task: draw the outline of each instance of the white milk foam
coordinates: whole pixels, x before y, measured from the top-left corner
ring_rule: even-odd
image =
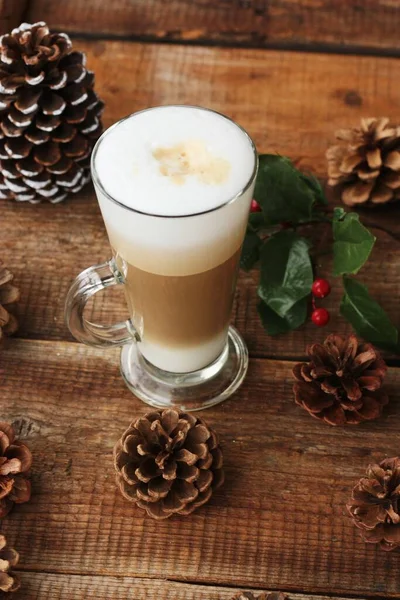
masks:
[[[224,203],[243,189],[249,180],[254,167],[254,153],[250,142],[245,133],[231,121],[222,115],[201,108],[166,106],[141,112],[121,122],[105,136],[96,153],[95,166],[104,189],[115,199],[127,206],[148,214],[167,216],[182,216],[203,212],[214,208]],[[229,167],[226,176],[221,183],[214,184],[203,181],[194,175],[188,173],[183,182],[177,182],[160,172],[160,161],[156,158],[160,149],[179,147],[182,143],[188,145],[194,155],[205,149],[208,156],[217,161],[226,161]]]
[[[111,244],[121,264],[125,261],[142,270],[162,275],[190,275],[208,270],[228,260],[241,246],[246,228],[250,204],[254,188],[254,179],[250,184],[256,165],[256,154],[250,138],[242,130],[226,117],[201,108],[178,106],[165,106],[137,113],[119,123],[102,137],[92,157],[96,191]],[[146,340],[144,323],[144,337],[139,345],[144,356],[158,367],[166,370],[186,372],[202,368],[213,361],[223,349],[224,343],[219,334],[195,352],[193,347],[169,348]],[[190,164],[180,167],[181,152]],[[112,202],[107,194],[119,202]]]
[[[147,110],[129,117],[104,134],[97,146],[92,159],[101,188],[123,205],[135,209],[129,210],[114,202],[96,185],[97,195],[112,247],[122,259],[146,271],[167,275],[182,275],[205,271],[227,260],[241,246],[254,186],[249,186],[237,201],[225,204],[243,190],[251,179],[255,166],[256,155],[249,137],[235,124],[224,116],[204,109],[191,107],[166,106]],[[160,148],[170,148],[183,143],[201,142],[210,155],[229,162],[228,175],[222,184],[209,184],[192,175],[186,176],[183,184],[178,184],[160,173],[160,163],[152,154]],[[183,218],[162,218],[162,216],[181,216]],[[219,206],[217,210],[204,213]]]

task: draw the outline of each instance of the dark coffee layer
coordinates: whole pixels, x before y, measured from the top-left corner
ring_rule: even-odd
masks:
[[[140,336],[144,341],[163,345],[179,347],[199,345],[210,340],[227,329],[230,319],[240,252],[240,248],[228,260],[209,270],[191,275],[179,276],[165,276],[144,271],[128,263],[125,263],[126,283],[126,293],[132,320]]]

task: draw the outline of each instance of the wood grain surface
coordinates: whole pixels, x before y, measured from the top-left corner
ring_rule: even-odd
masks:
[[[95,36],[111,34],[130,37],[183,42],[227,44],[234,45],[241,44],[257,46],[286,45],[306,48],[326,46],[342,51],[349,47],[361,46],[370,51],[388,50],[399,54],[398,31],[400,20],[400,6],[396,0],[301,0],[187,0],[72,0],[57,2],[53,0],[30,0],[28,18],[32,21],[44,19],[54,28],[71,32],[86,32]]]
[[[345,429],[323,425],[293,403],[291,362],[252,360],[244,385],[233,398],[203,415],[218,430],[225,457],[226,483],[213,497],[208,505],[188,518],[174,518],[156,523],[124,499],[115,487],[111,453],[113,446],[132,419],[147,410],[124,386],[118,371],[118,351],[105,352],[72,343],[10,340],[1,357],[2,418],[14,423],[20,437],[28,443],[34,455],[32,502],[19,506],[3,524],[4,531],[20,551],[22,570],[70,574],[164,578],[189,582],[294,590],[324,594],[334,589],[336,594],[389,598],[400,594],[400,564],[396,553],[385,553],[363,542],[345,511],[345,504],[357,479],[362,475],[368,463],[397,454],[400,413],[400,370],[390,369],[387,385],[391,400],[383,418],[373,423]]]
[[[23,17],[28,6],[28,0],[0,0],[0,34],[6,33],[10,31],[15,27],[19,25]]]
[[[23,586],[20,591],[13,596],[13,600],[62,600],[122,600],[147,600],[152,597],[161,600],[232,600],[238,593],[239,589],[208,585],[187,584],[159,579],[137,579],[130,577],[58,575],[45,573],[20,572],[19,576]],[[291,593],[290,600],[331,600],[332,597],[303,594]],[[343,597],[335,597],[335,600],[351,600]]]
[[[90,42],[76,39],[74,45],[87,52],[88,67],[96,73],[98,92],[106,101],[105,126],[109,125],[119,118],[139,109],[154,105],[175,103],[200,104],[226,113],[248,130],[253,137],[259,150],[286,154],[297,161],[300,166],[321,175],[326,173],[325,150],[334,139],[334,130],[359,123],[360,117],[386,115],[394,119],[398,118],[400,61],[391,58],[313,54],[233,48],[209,48],[159,44],[149,44],[115,41]]]

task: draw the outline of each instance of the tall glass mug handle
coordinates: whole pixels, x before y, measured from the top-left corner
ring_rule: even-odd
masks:
[[[84,309],[89,299],[99,291],[108,287],[125,283],[113,258],[104,263],[90,267],[79,274],[71,286],[67,296],[65,308],[65,317],[67,325],[73,336],[78,340],[91,346],[104,347],[119,345],[138,340],[138,336],[132,323],[129,319],[111,326],[104,326],[90,322],[84,316]]]

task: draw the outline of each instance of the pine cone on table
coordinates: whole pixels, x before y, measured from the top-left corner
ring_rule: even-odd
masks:
[[[31,486],[27,476],[32,463],[32,456],[30,451],[26,445],[16,440],[14,431],[11,425],[4,422],[0,422],[0,518],[5,517],[9,512],[15,503],[20,504],[26,502],[30,499],[31,491]]]
[[[362,530],[362,535],[365,541],[379,544],[382,549],[386,551],[394,550],[400,546],[400,457],[395,457],[383,460],[380,464],[372,464],[367,468],[366,477],[360,479],[353,491],[352,498],[347,507],[355,525]]]
[[[371,420],[380,416],[384,405],[388,404],[388,396],[381,388],[387,369],[386,365],[379,353],[371,344],[359,342],[354,334],[347,338],[343,338],[337,335],[329,335],[323,344],[313,344],[306,349],[310,359],[310,363],[299,363],[294,367],[293,372],[296,382],[294,386],[295,399],[296,403],[306,409],[313,417],[323,420],[329,424],[334,425],[357,424],[366,420]]]
[[[8,310],[9,305],[19,300],[20,295],[17,287],[12,284],[13,276],[3,265],[2,261],[0,259],[0,342],[4,335],[12,335],[17,329],[17,320]]]
[[[289,597],[285,594],[281,592],[273,592],[257,594],[253,594],[252,592],[240,592],[236,595],[230,600],[289,600]]]
[[[329,148],[326,154],[328,161],[328,184],[332,186],[340,186],[342,201],[349,206],[365,204],[374,205],[382,204],[400,199],[400,126],[391,125],[388,118],[370,118],[361,120],[361,127],[337,131],[336,138],[340,143]]]
[[[36,203],[47,200],[53,203],[62,201],[68,193],[79,191],[90,179],[89,163],[91,151],[102,130],[100,115],[104,106],[94,91],[94,74],[85,68],[86,57],[82,52],[72,51],[72,44],[68,36],[62,33],[51,33],[44,21],[32,25],[25,23],[0,39],[0,198],[11,199]]]
[[[19,555],[15,550],[7,547],[6,537],[0,533],[0,599],[7,597],[7,593],[15,592],[20,586],[19,580],[11,570],[12,567],[16,566],[19,560]]]
[[[155,519],[165,519],[175,514],[188,515],[209,500],[213,491],[223,483],[222,456],[216,433],[199,418],[187,413],[172,409],[166,409],[149,413],[133,422],[120,439],[114,449],[115,466],[117,473],[117,483],[124,497],[135,503]]]

